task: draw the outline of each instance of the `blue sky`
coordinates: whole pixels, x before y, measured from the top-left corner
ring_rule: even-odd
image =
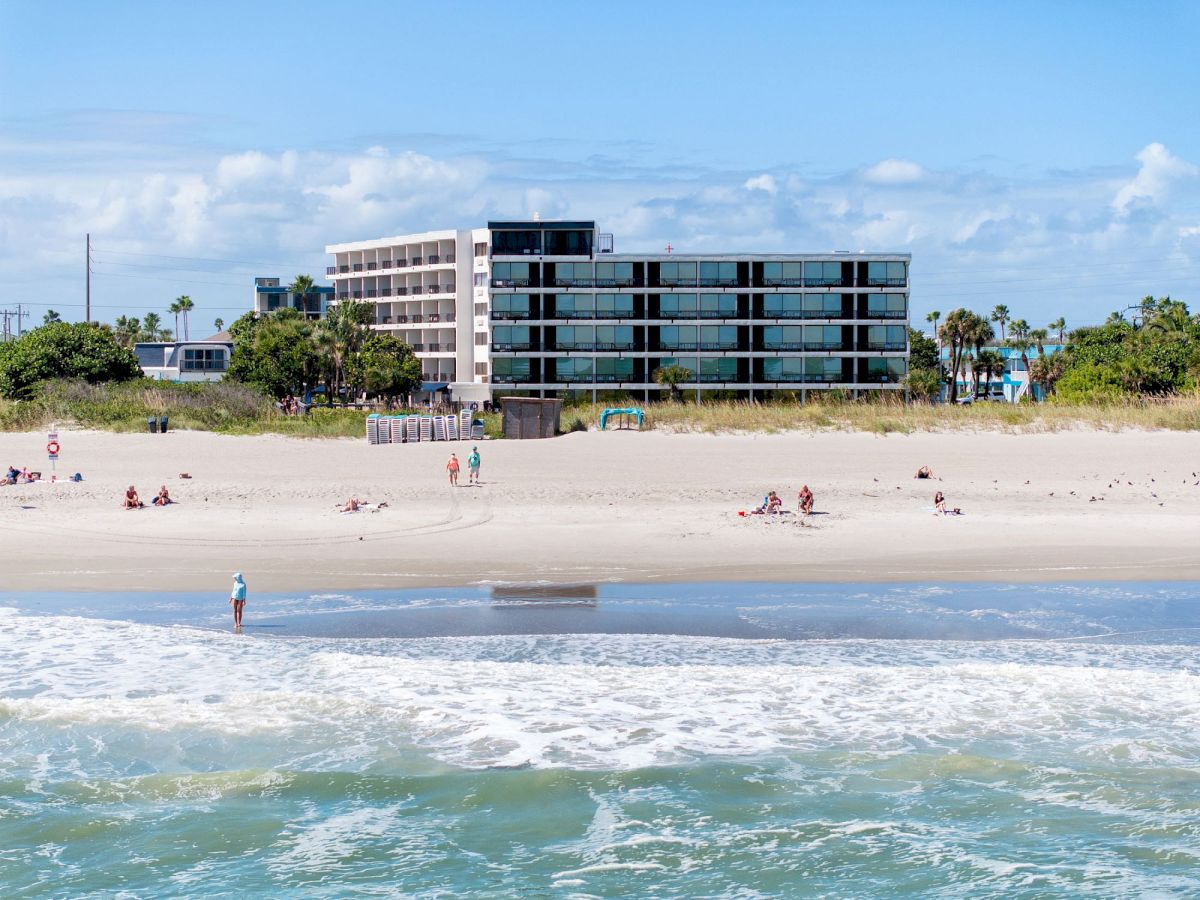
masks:
[[[1151,292],[1193,301],[1200,268],[1199,4],[1189,3],[838,4],[771,3],[439,4],[205,3],[26,4],[0,0],[0,289],[5,307],[28,302],[37,318],[51,305],[69,318],[82,316],[82,236],[90,230],[97,248],[93,300],[99,318],[159,310],[183,292],[197,302],[193,335],[217,315],[228,321],[249,307],[252,275],[324,271],[324,244],[528,214],[595,218],[616,235],[617,249],[746,250],[892,250],[912,252],[914,322],[932,308],[1007,306],[1037,325],[1063,314],[1073,323],[1095,321]]]

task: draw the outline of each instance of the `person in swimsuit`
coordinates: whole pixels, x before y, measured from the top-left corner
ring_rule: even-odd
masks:
[[[805,483],[798,495],[800,510],[803,515],[808,515],[812,513],[814,501],[814,495]]]
[[[775,514],[782,511],[783,501],[773,489],[768,495],[766,502],[766,512],[769,514]]]
[[[153,501],[154,505],[163,506],[167,505],[173,502],[169,495],[168,490],[164,484]]]
[[[481,459],[477,446],[473,446],[472,451],[468,459],[469,479],[469,483],[479,484],[479,474]]]
[[[238,572],[233,575],[234,582],[230,598],[230,602],[233,607],[233,616],[235,629],[240,630],[242,626],[242,620],[244,607],[246,602],[247,588],[242,573]]]
[[[446,469],[449,474],[449,482],[451,486],[457,486],[458,482],[458,477],[460,469],[460,464],[456,454],[451,453]]]
[[[134,486],[130,485],[126,492],[124,500],[124,507],[126,510],[133,509],[140,509],[144,507],[144,503],[142,503]]]
[[[928,466],[921,466],[913,478],[920,479],[932,479],[934,476],[931,470]]]
[[[939,513],[945,515],[947,512],[944,494],[940,491],[936,491],[934,499],[935,509],[935,514]]]

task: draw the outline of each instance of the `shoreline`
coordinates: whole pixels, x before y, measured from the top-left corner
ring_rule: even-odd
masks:
[[[194,431],[158,435],[64,432],[60,472],[82,471],[85,481],[0,487],[4,582],[10,591],[225,591],[231,571],[245,570],[252,591],[359,590],[486,585],[490,583],[644,583],[713,581],[830,583],[1199,581],[1200,474],[1195,436],[1175,432],[1125,433],[1095,431],[1041,434],[856,434],[700,435],[653,432],[577,433],[546,441],[481,441],[483,486],[450,488],[443,470],[447,455],[470,453],[470,442],[368,447],[364,441],[224,436]],[[738,517],[774,488],[792,508],[801,483],[814,488],[818,516]],[[44,434],[0,434],[0,462],[19,466],[39,458]],[[130,482],[149,498],[165,483],[179,502],[165,509],[121,510],[119,499]],[[389,505],[377,513],[337,514],[333,508],[350,496]],[[943,519],[930,513],[935,489],[967,515]],[[941,479],[933,483],[911,478],[918,465],[929,465]]]

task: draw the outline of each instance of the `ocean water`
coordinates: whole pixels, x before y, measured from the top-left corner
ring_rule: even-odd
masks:
[[[0,897],[778,897],[1172,897],[1200,895],[1200,587],[1193,584],[830,586],[706,584],[602,587],[566,592],[481,588],[330,595],[255,595],[252,581],[245,634],[230,633],[222,597],[199,595],[7,594],[0,602]]]

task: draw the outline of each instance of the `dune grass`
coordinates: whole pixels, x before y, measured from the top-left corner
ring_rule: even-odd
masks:
[[[1200,431],[1200,392],[1181,396],[1087,405],[978,403],[966,406],[904,404],[898,397],[856,402],[839,396],[805,404],[784,399],[763,403],[718,401],[699,404],[663,402],[644,405],[647,428],[668,432],[702,433],[851,431],[877,434],[976,430],[996,432],[1030,433],[1085,429]],[[148,417],[168,416],[173,429],[203,430],[229,434],[277,434],[300,437],[363,437],[366,411],[315,408],[306,416],[284,416],[277,412],[269,398],[239,383],[175,384],[145,380],[118,384],[91,385],[75,381],[48,382],[27,402],[0,401],[0,431],[34,431],[54,424],[120,432],[145,432]],[[596,428],[604,404],[574,403],[563,406],[560,429],[565,432]],[[481,414],[489,437],[502,437],[500,414]]]

